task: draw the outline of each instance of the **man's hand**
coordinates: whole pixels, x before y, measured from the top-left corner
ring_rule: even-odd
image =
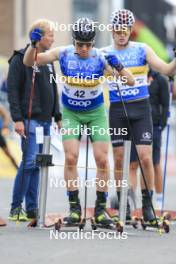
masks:
[[[37,42],[39,42],[41,39],[43,35],[43,33],[42,29],[38,28],[36,28],[32,30],[30,34],[31,45],[34,47],[36,46]]]
[[[25,127],[23,122],[21,121],[17,121],[19,122],[15,122],[15,126],[13,127],[15,127],[15,131],[21,136],[24,136],[25,138]]]
[[[109,65],[113,68],[115,68],[119,73],[124,67],[120,61],[118,60],[117,56],[113,55],[109,55],[105,56],[105,57]]]

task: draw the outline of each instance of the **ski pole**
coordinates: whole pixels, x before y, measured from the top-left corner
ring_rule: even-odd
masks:
[[[170,88],[169,99],[168,117],[167,121],[167,125],[166,140],[165,157],[164,167],[163,180],[162,202],[161,212],[161,216],[163,214],[165,198],[166,181],[167,171],[168,152],[169,143],[170,127],[171,110],[172,101],[173,95],[173,81],[174,81],[173,77],[169,77]]]
[[[90,136],[86,135],[86,153],[85,168],[85,188],[84,186],[85,190],[84,203],[84,218],[86,221],[86,216],[87,216],[86,212],[87,206],[87,187],[88,171],[88,163],[89,147],[89,137]]]

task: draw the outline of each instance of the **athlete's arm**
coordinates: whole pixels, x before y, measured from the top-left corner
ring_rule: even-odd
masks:
[[[125,68],[123,68],[119,71],[118,71],[110,66],[111,65],[107,64],[105,66],[105,70],[108,76],[109,75],[116,76],[116,78],[119,78],[120,75],[122,78],[120,78],[121,82],[125,85],[125,84],[131,86],[133,86],[135,83],[135,81],[132,74]]]
[[[60,48],[59,47],[50,50],[43,53],[38,53],[37,56],[37,65],[45,65],[45,64],[53,62],[57,60],[59,56],[60,50]],[[23,62],[26,66],[32,66],[34,65],[35,55],[35,48],[34,48],[31,46],[29,46],[25,53],[24,57]]]
[[[166,63],[161,59],[157,56],[157,54],[153,51],[154,50],[147,45],[146,46],[147,62],[149,63],[152,68],[158,72],[159,72],[168,76],[172,76],[176,74],[176,59],[174,58],[170,63]]]

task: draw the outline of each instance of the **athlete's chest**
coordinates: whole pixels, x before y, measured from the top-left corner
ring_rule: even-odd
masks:
[[[69,55],[62,56],[60,59],[60,65],[62,73],[67,76],[76,76],[79,74],[78,78],[79,77],[89,77],[90,75],[90,78],[95,77],[97,73],[97,78],[102,75],[103,75],[104,69],[103,65],[104,66],[102,62],[98,56],[93,56],[89,58],[85,59],[82,59],[77,56],[78,55],[72,54],[67,54]]]

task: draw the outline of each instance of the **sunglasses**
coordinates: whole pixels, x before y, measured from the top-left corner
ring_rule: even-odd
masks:
[[[86,45],[86,47],[91,47],[93,44],[93,42],[80,42],[76,41],[76,45],[79,47],[84,47],[82,46]]]
[[[122,35],[122,34],[126,36],[129,35],[130,31],[130,29],[126,29],[128,30],[115,30],[115,33],[118,35]]]

